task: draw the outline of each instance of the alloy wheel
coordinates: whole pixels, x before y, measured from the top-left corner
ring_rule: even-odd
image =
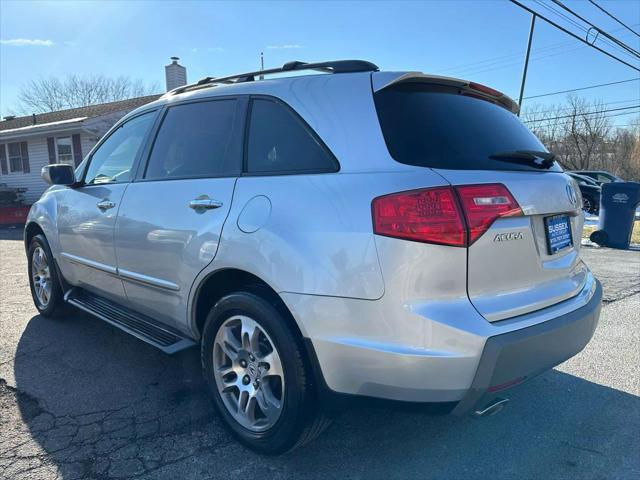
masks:
[[[33,285],[37,301],[42,308],[46,308],[50,302],[52,291],[52,281],[49,263],[45,252],[43,248],[39,246],[34,249],[32,256],[32,262],[31,266]]]
[[[216,334],[213,351],[213,370],[217,388],[224,405],[230,414],[239,424],[253,432],[261,432],[269,429],[277,422],[281,415],[283,407],[285,385],[283,368],[280,356],[272,340],[263,328],[254,320],[248,316],[236,315],[224,321]]]

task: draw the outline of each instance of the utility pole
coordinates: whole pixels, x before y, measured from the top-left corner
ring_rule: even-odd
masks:
[[[261,70],[264,70],[264,56],[262,50],[260,53],[260,56]],[[259,78],[261,80],[265,79],[264,78],[264,75],[260,75]]]
[[[519,117],[521,111],[524,92],[530,54],[531,48],[534,29],[535,25],[536,15],[532,14],[526,54],[523,73],[522,78],[520,91],[518,105],[519,103],[520,109],[518,115]]]

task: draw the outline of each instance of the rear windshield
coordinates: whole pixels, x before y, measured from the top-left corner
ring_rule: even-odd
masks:
[[[432,85],[405,83],[386,88],[374,94],[378,116],[389,152],[396,161],[411,165],[445,169],[500,170],[540,170],[526,163],[521,164],[501,161],[489,158],[492,154],[516,150],[546,151],[545,147],[519,120],[516,116],[504,108],[487,101],[460,94],[460,89]],[[556,162],[548,171],[562,171]]]

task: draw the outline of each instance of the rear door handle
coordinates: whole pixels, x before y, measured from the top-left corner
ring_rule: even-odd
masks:
[[[100,210],[105,211],[115,207],[115,203],[107,199],[105,199],[97,203],[97,206]]]
[[[223,206],[223,203],[219,201],[207,198],[197,198],[189,202],[189,207],[197,211],[201,211],[219,208]]]

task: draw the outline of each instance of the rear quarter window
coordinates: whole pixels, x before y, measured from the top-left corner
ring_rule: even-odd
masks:
[[[284,174],[307,173],[325,173],[338,171],[338,164],[334,157],[305,123],[287,107],[274,100],[260,98],[252,100],[250,111],[249,130],[247,142],[247,172],[251,174]]]
[[[489,158],[494,153],[519,150],[546,151],[545,147],[515,115],[504,108],[485,100],[462,94],[460,89],[431,85],[408,83],[391,86],[374,94],[376,108],[383,134],[390,154],[396,161],[411,165],[445,169],[486,170],[516,170],[541,171],[529,165],[504,162]],[[548,171],[561,171],[559,165],[555,164]]]

